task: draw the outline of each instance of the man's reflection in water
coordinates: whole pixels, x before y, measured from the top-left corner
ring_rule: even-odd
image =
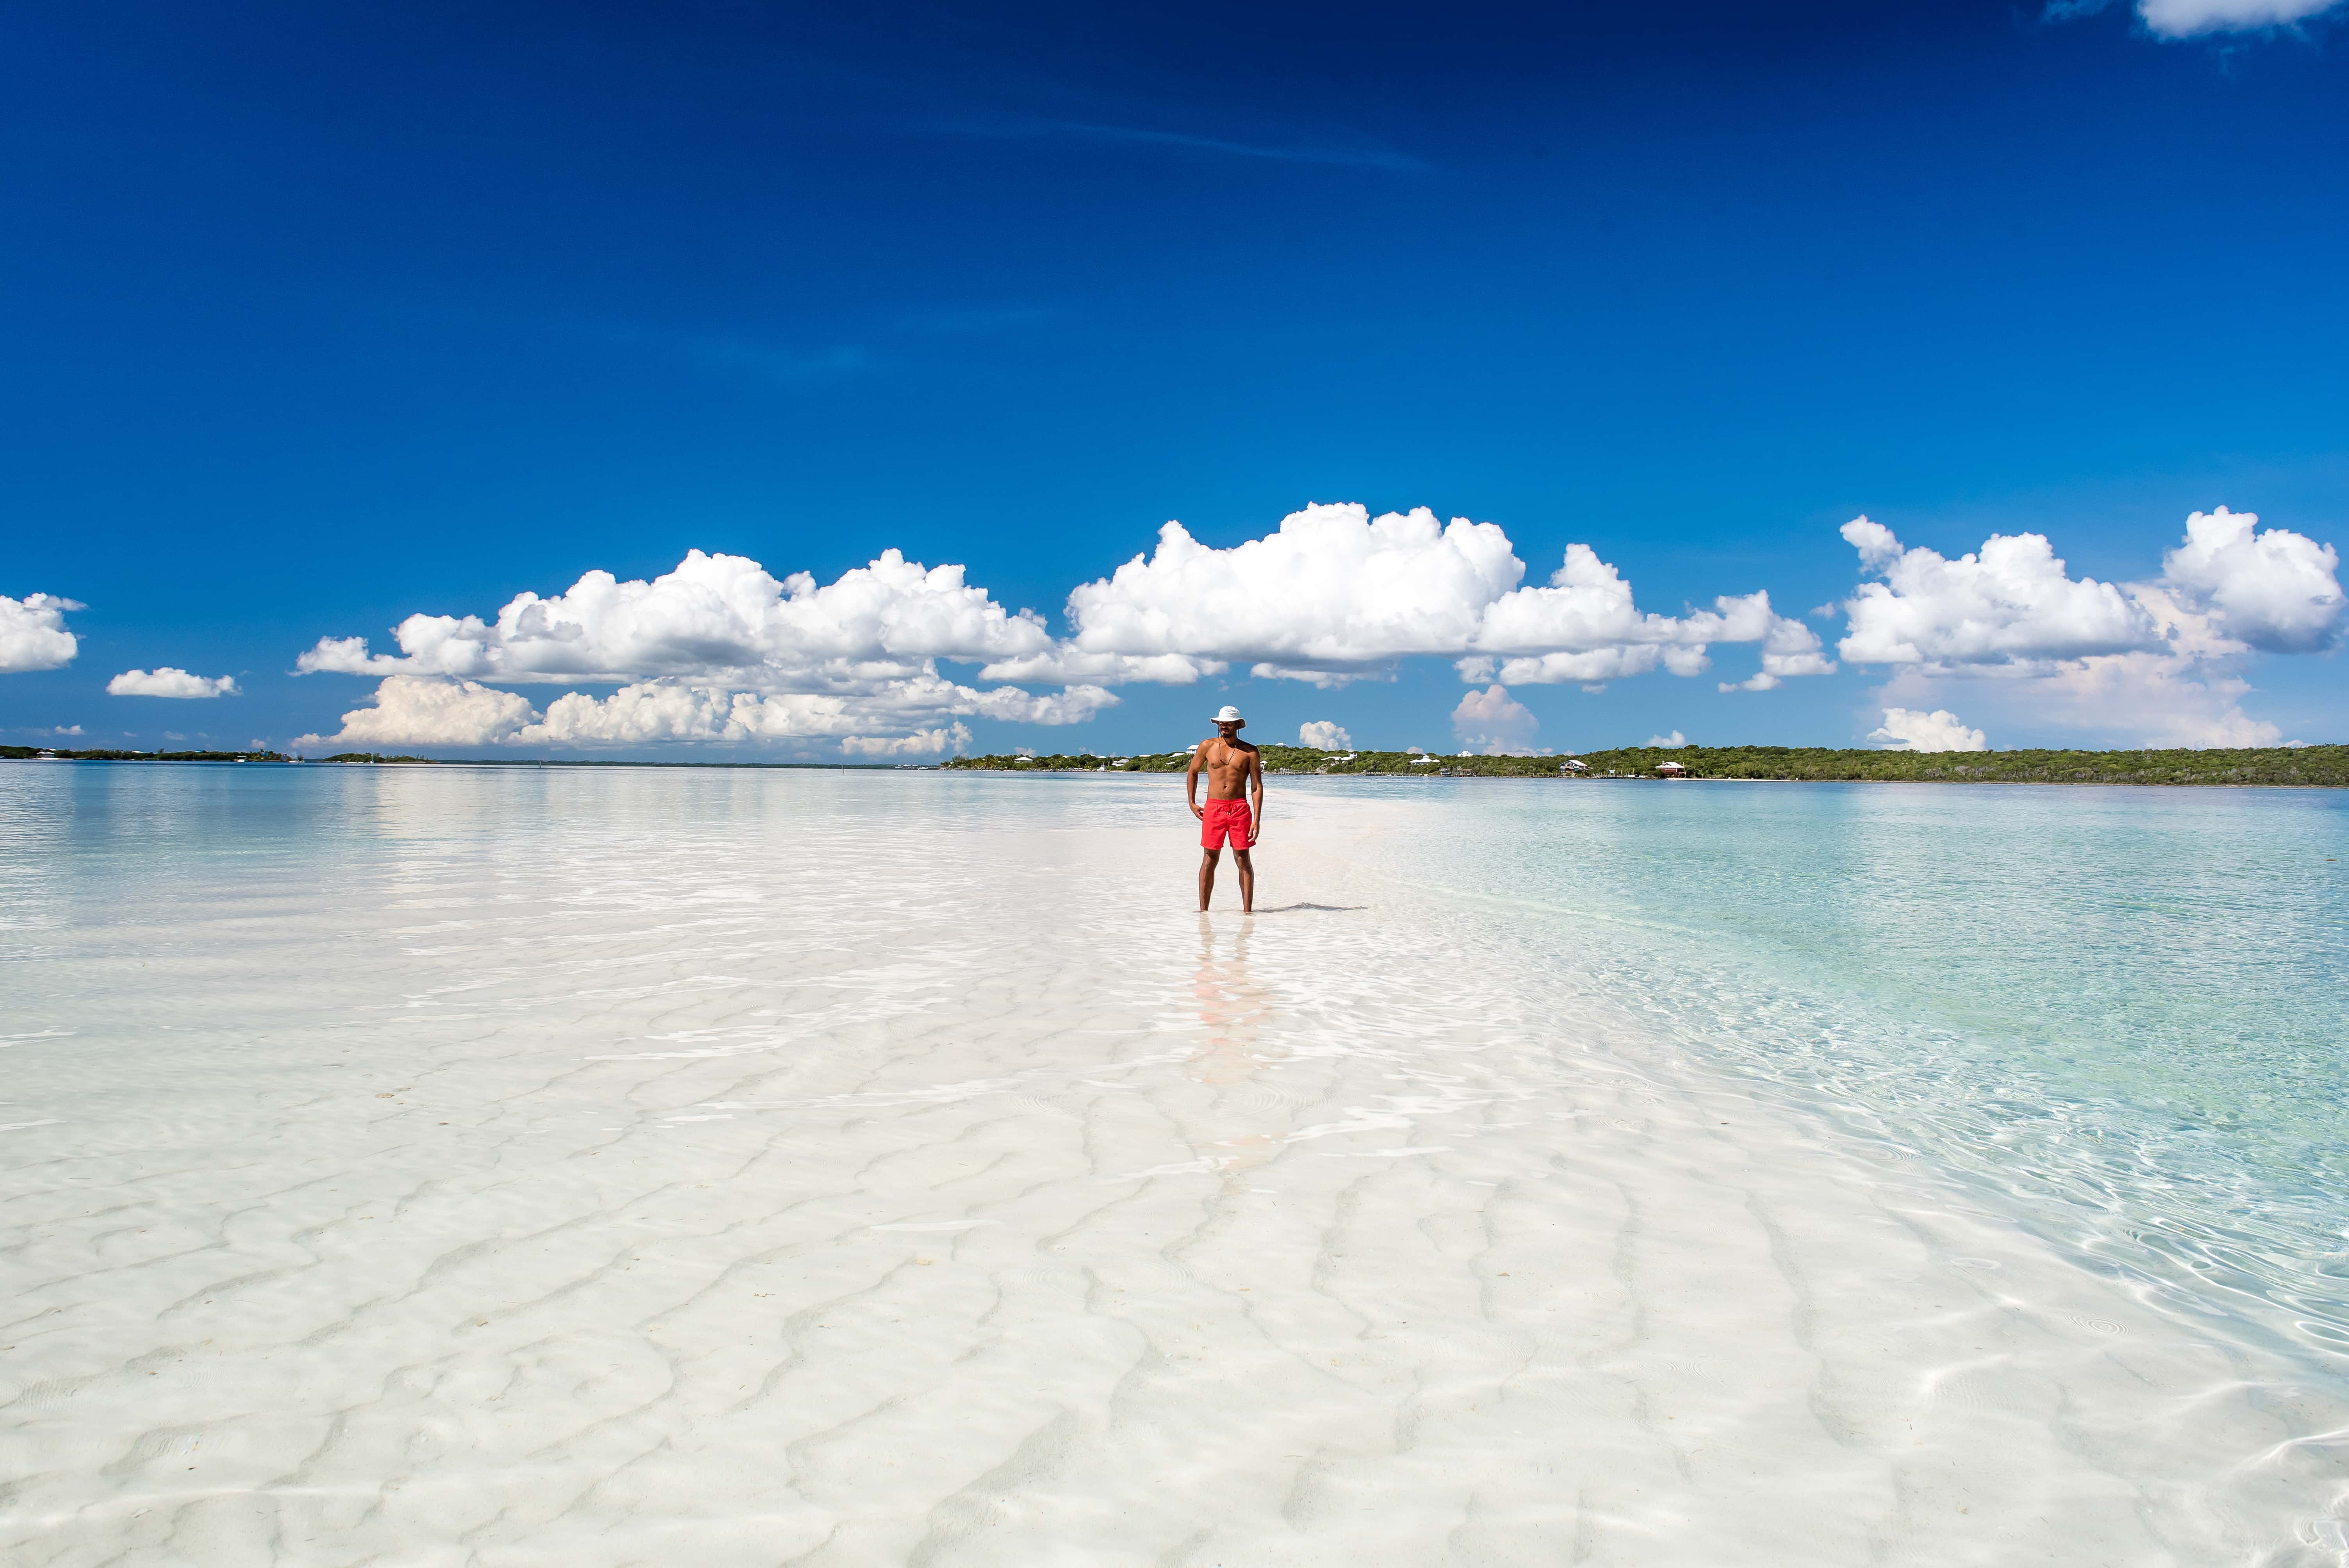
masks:
[[[1213,1160],[1229,1189],[1240,1185],[1247,1171],[1264,1163],[1277,1152],[1290,1126],[1288,1097],[1257,1078],[1266,1061],[1259,1050],[1259,1037],[1274,1009],[1271,991],[1250,978],[1247,954],[1255,922],[1247,917],[1225,924],[1226,939],[1221,941],[1212,916],[1199,916],[1199,962],[1193,990],[1206,1038],[1185,1069],[1190,1078],[1216,1092],[1194,1143],[1200,1153]]]

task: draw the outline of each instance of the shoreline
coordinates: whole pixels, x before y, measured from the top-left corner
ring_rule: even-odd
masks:
[[[2349,745],[2232,748],[2093,751],[2033,748],[1973,752],[1924,752],[1769,746],[1652,746],[1540,756],[1447,756],[1428,752],[1361,750],[1337,755],[1300,747],[1267,744],[1260,747],[1267,776],[1507,778],[1591,781],[1633,778],[1715,781],[2136,784],[2158,786],[2273,785],[2349,788]],[[1186,754],[1174,752],[1116,756],[1058,753],[1027,758],[1000,753],[940,763],[943,771],[1182,773]]]
[[[2323,789],[2349,788],[2349,784],[2221,782],[2177,784],[2119,780],[2056,780],[2017,779],[1815,779],[1794,777],[1712,777],[1696,775],[1676,778],[1623,775],[1557,780],[1588,784],[1848,785],[2087,788],[2168,789]],[[1441,772],[1302,773],[1268,769],[1266,778],[1299,781],[1327,779],[1361,782],[1401,782],[1504,783],[1537,782],[1555,776]],[[1098,779],[1106,777],[1162,778],[1169,775],[1136,771],[1128,773],[1095,769],[954,769],[937,766],[893,771],[949,772],[1015,778]]]
[[[1268,743],[1260,748],[1268,778],[1504,779],[1569,781],[2037,784],[2179,787],[2349,788],[2349,744],[2236,748],[1923,752],[1768,746],[1626,748],[1579,754],[1445,756],[1430,752],[1360,750],[1342,754]],[[795,772],[930,772],[1077,775],[1133,774],[1170,776],[1186,771],[1188,752],[964,756],[932,763],[622,758],[449,758],[348,753],[312,760],[268,751],[140,753],[107,749],[78,751],[0,746],[0,760],[222,764],[274,767],[394,767],[561,769],[636,769]]]
[[[371,763],[333,762],[299,758],[126,755],[109,757],[0,757],[0,765],[15,762],[214,768],[257,763],[263,769],[390,767],[492,770],[567,769],[905,774],[954,774],[1062,779],[1116,777],[1177,778],[1180,770],[855,763],[727,761],[678,762],[628,758],[448,758],[409,757]],[[1266,777],[1292,780],[1335,779],[1362,781],[1535,782],[1551,779],[1562,783],[1609,784],[1966,785],[2066,788],[2320,789],[2349,788],[2349,781],[2152,780],[2133,779],[1910,778],[1614,774],[1568,776],[1546,773],[1464,772],[1456,769],[1338,772],[1268,768]]]

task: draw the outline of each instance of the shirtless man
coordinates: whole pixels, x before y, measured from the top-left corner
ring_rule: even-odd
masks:
[[[1227,840],[1234,850],[1245,913],[1252,913],[1254,879],[1250,851],[1261,830],[1264,788],[1260,753],[1256,747],[1237,738],[1245,723],[1236,707],[1226,705],[1215,718],[1216,735],[1195,748],[1186,778],[1186,794],[1193,814],[1203,821],[1203,858],[1198,873],[1199,909],[1208,909],[1222,847]],[[1208,779],[1208,796],[1204,810],[1197,799],[1197,786],[1203,769]],[[1253,808],[1243,797],[1244,789],[1253,799]]]

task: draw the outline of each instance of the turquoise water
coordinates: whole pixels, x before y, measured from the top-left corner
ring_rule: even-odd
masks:
[[[1928,1161],[2001,1195],[2028,1226],[2157,1285],[2178,1311],[2225,1316],[2315,1353],[2349,1352],[2349,1109],[2343,1093],[2349,970],[2349,795],[2323,790],[1852,785],[1278,780],[1281,795],[1411,804],[1413,826],[1364,842],[1362,861],[1394,883],[1453,901],[1461,934],[1682,1049],[1783,1088],[1896,1154]],[[146,908],[167,913],[198,878],[211,916],[259,915],[340,876],[365,884],[416,841],[474,842],[484,872],[526,885],[534,856],[595,856],[596,818],[548,819],[548,775],[515,771],[454,816],[418,814],[357,769],[23,765],[0,774],[0,947],[21,1015],[48,1004],[50,934],[135,924]],[[1162,789],[1143,781],[870,774],[799,776],[799,799],[819,799],[827,832],[886,831],[916,799],[926,823],[978,830],[1151,821],[1167,812]],[[704,841],[773,810],[771,774],[700,775],[674,830]],[[601,775],[611,792],[658,792],[660,774]],[[1278,828],[1268,841],[1266,902],[1278,902]]]
[[[2326,1358],[2349,1352],[2349,1109],[2342,1091],[2349,971],[2349,796],[2323,790],[1276,779],[1266,902],[1278,903],[1279,798],[1408,803],[1412,826],[1363,842],[1362,861],[1397,885],[1447,901],[1461,937],[1689,1055],[1752,1075],[1833,1116],[1851,1134],[1975,1182],[2033,1229],[2156,1288],[2166,1305]],[[453,816],[418,812],[381,778],[346,769],[14,766],[0,776],[0,946],[19,1016],[40,1011],[60,970],[38,963],[55,934],[165,917],[196,878],[213,918],[259,915],[342,877],[365,885],[416,842],[473,843],[484,874],[528,886],[533,862],[552,853],[594,861],[600,818],[548,816],[548,790],[589,789],[581,777],[511,772]],[[916,804],[926,823],[953,830],[1134,823],[1167,814],[1163,788],[1144,781],[869,774],[797,776],[795,801],[817,801],[828,832],[885,831]],[[773,774],[699,775],[673,830],[704,841],[774,810]],[[659,795],[662,774],[598,775],[614,797]]]
[[[1280,781],[1273,793],[1416,803],[1414,827],[1366,843],[1365,861],[1397,882],[1444,894],[1508,963],[1542,967],[1696,1054],[1820,1099],[1863,1134],[1978,1176],[2018,1199],[2032,1223],[2170,1286],[2189,1308],[2251,1312],[2313,1347],[2349,1350],[2349,1109],[2343,1093],[2349,971],[2349,796],[2332,791],[1909,785]],[[452,834],[479,841],[485,865],[527,876],[516,853],[565,830],[542,814],[543,775],[509,774],[519,787],[471,801],[463,820],[411,820],[353,770],[32,765],[0,779],[0,937],[23,1003],[44,985],[43,934],[176,898],[175,876],[238,872],[209,894],[223,915],[340,874],[361,878],[410,838]],[[884,827],[918,793],[924,813],[977,829],[1145,820],[1164,813],[1156,790],[1124,780],[817,775],[830,828]],[[761,774],[706,775],[679,831],[722,834],[744,810],[766,810]],[[607,776],[638,791],[656,775]]]
[[[1190,913],[1191,824],[1167,779],[904,773],[16,765],[0,772],[0,1291],[16,1304],[0,1391],[0,1555],[12,1563],[406,1561],[426,1543],[517,1563],[1543,1562],[1716,1563],[1724,1538],[1769,1562],[2349,1563],[2338,1371],[2349,1343],[2349,1119],[2338,1093],[2349,797],[2319,792],[1275,779],[1256,920]]]
[[[1524,957],[1572,974],[1690,1050],[1800,1093],[1864,1136],[1971,1177],[2033,1228],[2157,1287],[2173,1309],[2224,1318],[2329,1357],[2349,1347],[2349,1110],[2343,1095],[2349,997],[2349,795],[2316,790],[1904,785],[1561,785],[1430,780],[1421,834],[1371,851],[1391,876],[1437,884],[1477,908]]]

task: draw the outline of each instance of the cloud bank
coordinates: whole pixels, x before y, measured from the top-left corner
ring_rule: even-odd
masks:
[[[1241,663],[1258,677],[1302,679],[1325,687],[1381,673],[1397,659],[1416,655],[1454,655],[1473,644],[1485,608],[1515,585],[1525,571],[1499,526],[1456,520],[1444,526],[1427,509],[1371,519],[1360,505],[1314,505],[1284,519],[1273,533],[1223,550],[1201,544],[1177,521],[1163,526],[1154,555],[1134,557],[1108,579],[1081,585],[1070,594],[1067,612],[1076,630],[1067,647],[1078,656],[1187,660],[1212,675]]]
[[[753,560],[695,550],[669,573],[651,581],[617,581],[609,572],[591,571],[557,596],[521,593],[487,622],[473,616],[411,614],[395,629],[398,655],[371,654],[365,637],[326,637],[296,661],[299,672],[434,675],[513,683],[687,679],[752,691],[865,691],[877,684],[929,673],[931,660],[993,661],[1044,652],[1051,644],[1040,618],[1027,610],[1012,615],[964,579],[960,565],[926,568],[893,550],[823,587],[803,572],[778,580]]]
[[[344,745],[613,746],[682,743],[824,745],[859,756],[929,755],[969,741],[968,720],[1056,725],[1085,722],[1119,700],[1110,687],[1137,682],[1179,685],[1237,674],[1323,687],[1394,677],[1405,659],[1443,658],[1471,689],[1454,714],[1458,737],[1487,750],[1528,749],[1538,726],[1512,688],[1706,672],[1722,648],[1753,645],[1755,668],[1715,682],[1719,693],[1762,693],[1848,665],[1886,674],[1878,700],[1907,712],[1979,711],[1983,682],[1996,683],[1996,720],[2123,732],[2164,744],[2252,744],[2276,736],[2240,710],[2244,670],[2257,655],[2328,652],[2341,642],[2344,605],[2333,547],[2222,508],[2194,513],[2152,580],[2114,583],[2073,574],[2044,533],[1992,534],[1976,551],[1950,559],[1864,516],[1843,525],[1865,578],[1838,606],[1847,622],[1833,651],[1806,622],[1778,614],[1766,589],[1723,594],[1673,614],[1642,608],[1619,568],[1579,542],[1537,583],[1500,526],[1416,510],[1376,516],[1356,504],[1311,504],[1258,537],[1216,548],[1169,521],[1152,549],[1069,593],[1064,636],[1030,609],[1008,610],[957,565],[926,566],[891,551],[823,585],[805,572],[778,577],[750,558],[697,552],[650,582],[592,572],[555,594],[519,593],[492,616],[411,614],[393,631],[398,651],[377,653],[362,636],[324,636],[297,660],[299,672],[372,676],[384,683],[329,741]],[[56,658],[61,602],[36,596],[13,607]],[[583,684],[617,688],[527,700],[508,688]],[[121,682],[202,681],[182,672],[126,673]],[[978,666],[957,680],[941,664]]]
[[[31,672],[63,667],[78,655],[78,638],[65,627],[64,613],[88,607],[78,601],[35,592],[21,600],[0,594],[0,674]]]
[[[2128,733],[2150,745],[2262,746],[2282,738],[2275,726],[2246,717],[2239,701],[2251,689],[2239,672],[2254,652],[2304,653],[2330,650],[2339,642],[2344,609],[2335,550],[2289,530],[2257,531],[2258,517],[2220,508],[2188,518],[2182,543],[2164,555],[2162,575],[2147,583],[2114,583],[2071,576],[2044,534],[1992,535],[1977,552],[1951,561],[1925,547],[1905,548],[1889,529],[1861,516],[1841,530],[1878,582],[1863,583],[1845,606],[1849,630],[1837,647],[1846,662],[1895,670],[1883,696],[1921,708],[1956,680],[2005,681],[2005,703],[2021,717],[2062,727]]]
[[[961,717],[1052,725],[1083,722],[1119,699],[1098,685],[1080,684],[1040,696],[1016,686],[972,687],[942,677],[936,661],[1002,661],[1049,654],[1052,641],[1033,612],[1009,613],[954,565],[928,568],[892,551],[823,586],[804,572],[779,579],[748,558],[691,551],[674,571],[648,582],[590,571],[561,594],[519,593],[492,618],[415,614],[394,629],[399,654],[373,654],[364,637],[325,637],[297,659],[297,672],[384,676],[373,707],[347,713],[341,733],[304,742],[348,745],[638,745],[654,743],[839,740],[851,756],[898,755],[870,748],[884,741],[932,754],[970,739]],[[482,684],[624,683],[605,698],[567,692],[539,712],[525,700]]]
[[[1761,643],[1769,686],[1786,676],[1832,672],[1815,632],[1773,613],[1766,592],[1715,599],[1713,608],[1674,617],[1639,611],[1630,584],[1587,544],[1572,544],[1545,586],[1521,587],[1526,568],[1500,526],[1456,518],[1444,524],[1426,508],[1373,517],[1360,504],[1313,504],[1283,519],[1274,532],[1223,550],[1202,544],[1176,521],[1163,526],[1154,554],[1138,555],[1108,578],[1079,586],[1067,601],[1073,634],[1048,656],[992,666],[982,675],[1030,679],[1047,672],[1100,679],[1194,679],[1242,665],[1256,678],[1295,679],[1328,688],[1365,678],[1390,678],[1401,660],[1420,655],[1452,659],[1466,683],[1591,684],[1663,668],[1688,676],[1703,671],[1712,643]]]
[[[927,675],[854,696],[802,693],[762,694],[663,683],[632,684],[602,699],[574,692],[554,698],[542,713],[520,694],[459,678],[396,674],[379,683],[372,704],[346,712],[337,734],[298,737],[296,746],[618,746],[681,742],[835,741],[843,756],[932,755],[969,743],[971,732],[954,715],[1044,724],[1081,723],[1118,698],[1099,687],[1080,687],[1041,697],[1010,687],[981,692]]]
[[[160,666],[152,672],[135,668],[112,676],[106,688],[109,695],[187,699],[212,698],[243,694],[233,676],[203,677],[176,667]]]
[[[1662,667],[1678,676],[1693,676],[1710,666],[1707,646],[1715,643],[1763,643],[1764,669],[1745,688],[1769,690],[1784,676],[1831,673],[1836,667],[1820,654],[1821,641],[1806,624],[1775,614],[1766,592],[1715,598],[1713,608],[1673,618],[1637,610],[1630,584],[1587,544],[1568,544],[1562,564],[1543,587],[1518,589],[1497,599],[1487,610],[1475,645],[1485,652],[1458,661],[1464,680],[1544,684],[1568,682],[1592,685]]]
[[[374,707],[349,714],[334,745],[596,745],[880,737],[933,744],[967,717],[1044,724],[1081,723],[1118,700],[1106,687],[1124,683],[1186,684],[1233,671],[1327,686],[1392,676],[1400,660],[1426,655],[1454,661],[1464,680],[1594,683],[1657,669],[1700,674],[1713,643],[1760,644],[1762,671],[1740,687],[1764,691],[1786,676],[1832,672],[1816,633],[1773,613],[1765,592],[1717,599],[1712,608],[1672,617],[1638,610],[1629,583],[1587,545],[1573,544],[1546,586],[1519,587],[1526,571],[1501,527],[1417,511],[1371,517],[1364,506],[1312,505],[1284,519],[1273,532],[1224,550],[1202,544],[1176,521],[1161,529],[1156,550],[1070,593],[1070,635],[1056,640],[1033,611],[1009,612],[956,565],[927,567],[892,551],[824,585],[803,573],[778,578],[750,558],[692,552],[672,571],[647,583],[592,571],[555,595],[521,593],[491,617],[415,613],[394,628],[397,653],[376,653],[364,636],[325,636],[297,659],[297,671],[382,676]],[[621,688],[604,699],[571,692],[521,717],[509,703],[490,707],[496,686],[606,682]],[[957,684],[938,674],[939,660],[979,665],[978,680],[1058,685],[1057,695]],[[1505,726],[1487,743],[1510,744]]]

